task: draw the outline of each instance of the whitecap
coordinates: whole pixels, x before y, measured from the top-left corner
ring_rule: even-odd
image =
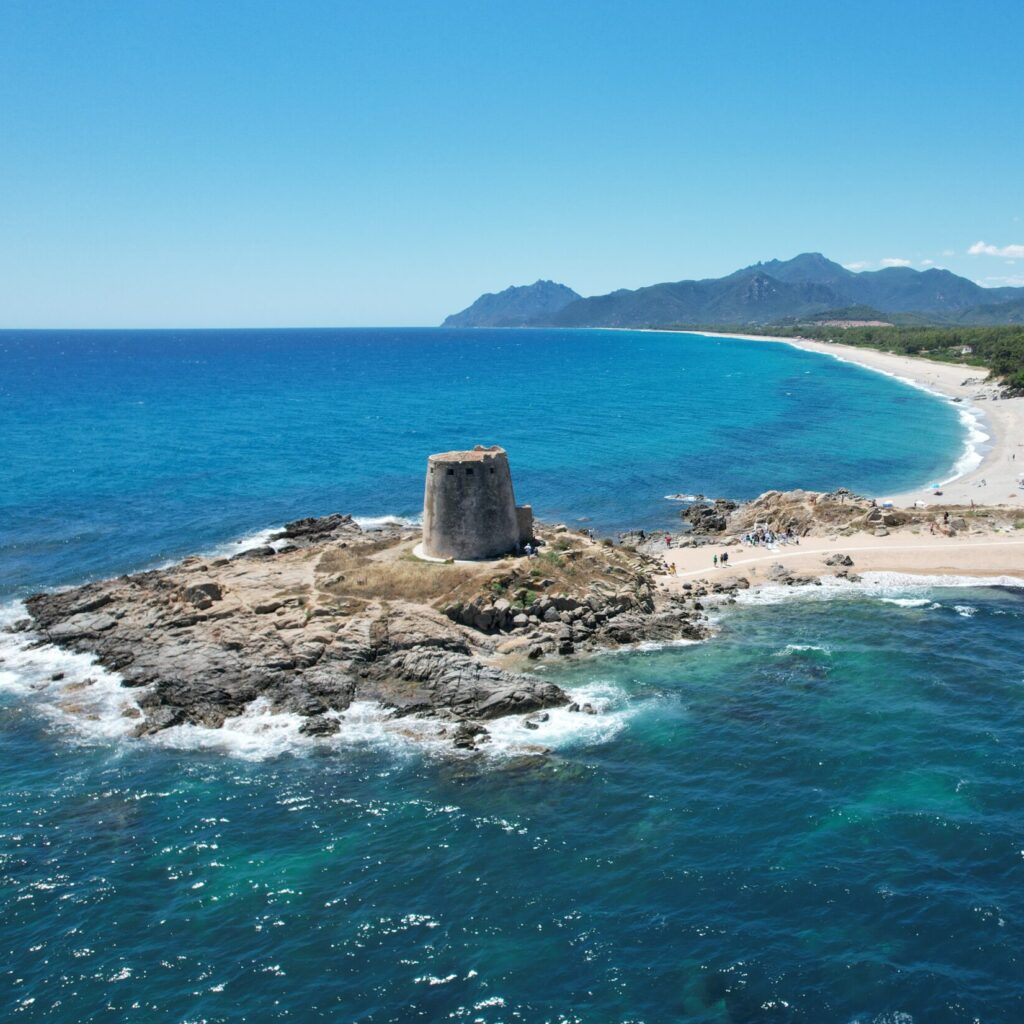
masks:
[[[907,598],[913,595],[915,599],[924,599],[926,594],[934,589],[1003,587],[1024,588],[1024,578],[1013,576],[984,577],[952,574],[920,575],[893,572],[865,572],[860,581],[855,582],[835,577],[822,577],[820,585],[812,584],[789,586],[778,584],[768,584],[740,592],[735,596],[738,605],[774,605],[796,600],[829,600],[839,597]]]
[[[418,527],[422,525],[422,517],[406,517],[398,515],[379,515],[375,516],[353,516],[353,521],[365,531],[372,532],[377,531],[389,526],[396,526],[404,528]]]
[[[216,751],[246,760],[261,761],[287,755],[306,755],[313,751],[372,747],[403,755],[467,756],[473,752],[456,750],[450,742],[454,724],[435,719],[400,716],[375,701],[355,701],[343,712],[327,712],[338,724],[338,732],[326,737],[311,737],[300,731],[307,719],[291,712],[274,711],[265,697],[249,703],[241,714],[227,718],[220,728],[189,724],[176,725],[146,738],[154,746],[183,751]],[[144,715],[136,699],[145,690],[125,687],[121,676],[102,667],[92,655],[73,653],[50,644],[37,645],[40,637],[34,632],[0,633],[0,688],[30,700],[45,717],[83,739],[109,742],[130,739]],[[624,693],[613,685],[597,682],[569,691],[569,698],[580,705],[590,704],[597,713],[570,712],[567,707],[549,709],[544,715],[510,716],[485,723],[491,738],[476,751],[490,758],[503,758],[553,748],[606,742],[621,731],[639,707],[629,704]],[[0,630],[27,615],[20,601],[0,606]],[[528,718],[538,718],[536,730],[527,729],[523,723]]]
[[[33,632],[10,633],[5,631],[11,624],[28,616],[24,603],[16,601],[0,606],[0,689],[33,699],[38,710],[50,720],[62,726],[71,726],[80,737],[97,740],[119,739],[131,735],[142,716],[136,698],[141,691],[125,687],[119,674],[106,669],[91,655],[71,652],[50,644],[39,644],[40,636]]]
[[[972,406],[960,404],[957,409],[958,415],[966,433],[963,452],[953,467],[953,474],[941,482],[944,486],[972,472],[980,467],[989,448],[990,436],[983,427],[984,420],[981,412]]]
[[[282,527],[276,526],[266,528],[216,546],[203,553],[200,557],[208,559],[229,558],[247,551],[268,547],[278,550],[288,542],[284,540],[271,541],[272,536],[280,531]],[[164,563],[159,568],[167,568],[177,563],[173,561]]]
[[[977,612],[977,608],[969,605],[954,605],[954,609],[958,615],[968,618],[973,617]]]
[[[480,749],[492,757],[514,756],[529,752],[539,746],[556,750],[606,743],[624,730],[628,724],[644,707],[644,702],[631,701],[620,687],[607,682],[597,681],[567,691],[570,701],[582,706],[590,704],[597,714],[568,710],[568,706],[548,709],[544,712],[498,719],[485,723],[492,739]],[[538,729],[527,729],[523,723],[528,720],[535,722]]]
[[[636,643],[623,645],[613,648],[602,648],[594,652],[595,655],[608,654],[616,654],[630,652],[651,653],[671,649],[699,645],[706,642],[702,639],[676,638],[671,640],[657,641],[649,640]]]
[[[792,643],[787,645],[781,651],[775,652],[775,656],[782,656],[792,653],[819,652],[831,656],[832,651],[829,647],[812,644],[806,644]]]
[[[248,551],[269,546],[275,550],[279,550],[290,543],[289,538],[270,539],[284,529],[283,524],[261,529],[215,546],[201,554],[201,557],[211,559],[229,557]],[[390,526],[405,528],[420,527],[421,517],[410,518],[398,515],[379,515],[363,516],[353,515],[353,522],[363,530],[369,532],[375,532]],[[175,562],[166,562],[160,567],[168,567]]]
[[[325,738],[305,735],[300,729],[308,719],[295,713],[274,711],[266,698],[259,698],[249,704],[240,715],[228,718],[220,728],[186,724],[163,730],[152,737],[153,744],[171,749],[219,751],[245,760],[260,761],[287,755],[303,755],[319,749],[370,747],[385,748],[395,753],[412,753],[418,750],[452,748],[444,741],[445,724],[436,720],[396,716],[394,712],[374,701],[355,701],[343,712],[328,712],[325,716],[338,722],[338,732]]]

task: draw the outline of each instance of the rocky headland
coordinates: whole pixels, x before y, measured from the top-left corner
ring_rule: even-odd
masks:
[[[472,748],[487,740],[486,721],[503,716],[541,714],[548,708],[567,705],[583,714],[593,708],[576,708],[562,688],[528,671],[540,660],[641,642],[705,636],[699,592],[672,596],[657,588],[654,577],[663,570],[661,559],[557,527],[539,528],[540,554],[481,563],[428,563],[411,554],[421,531],[397,526],[366,533],[347,515],[334,515],[288,523],[267,545],[229,558],[188,558],[175,565],[27,598],[29,617],[14,628],[35,633],[36,642],[94,656],[103,667],[116,672],[137,699],[123,712],[139,719],[134,732],[142,737],[183,723],[217,728],[260,699],[274,710],[302,716],[302,731],[313,736],[333,735],[352,701],[376,701],[396,716],[423,716],[444,721],[446,734],[457,747]]]

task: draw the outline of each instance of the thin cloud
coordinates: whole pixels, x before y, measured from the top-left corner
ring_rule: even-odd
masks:
[[[920,266],[933,266],[936,261],[929,259],[925,259],[920,261]]]
[[[967,249],[968,254],[974,256],[985,255],[1009,258],[1024,258],[1024,244],[1011,244],[1000,247],[979,240]]]
[[[857,262],[848,263],[843,265],[845,269],[856,272],[864,269],[871,265],[869,261],[855,261]]]
[[[982,279],[982,283],[987,287],[998,287],[1002,286],[1017,287],[1024,287],[1024,276],[990,276]]]
[[[908,259],[890,257],[881,259],[879,264],[883,267],[908,267],[912,265],[912,261]]]

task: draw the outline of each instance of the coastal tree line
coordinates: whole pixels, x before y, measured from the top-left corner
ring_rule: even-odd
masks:
[[[736,332],[769,335],[779,337],[799,337],[839,343],[985,368],[1015,392],[1024,393],[1024,325],[963,327],[905,325],[845,327],[814,322],[781,326],[735,327]],[[711,329],[721,332],[727,330],[719,326]],[[694,328],[676,327],[681,330]]]
[[[897,326],[886,327],[874,326],[841,328],[812,324],[793,329],[788,333],[801,336],[945,361],[987,367],[992,374],[1014,390],[1024,390],[1024,326],[949,327]]]

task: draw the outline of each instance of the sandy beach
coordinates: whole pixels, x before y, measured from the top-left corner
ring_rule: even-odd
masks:
[[[783,344],[833,357],[901,379],[915,386],[952,399],[959,399],[957,406],[968,435],[967,446],[959,463],[939,481],[922,481],[920,487],[898,494],[872,495],[880,501],[893,501],[897,506],[908,507],[920,502],[930,505],[959,504],[996,505],[1019,503],[1024,509],[1024,491],[1018,486],[1024,473],[1024,398],[1000,399],[998,387],[986,382],[987,372],[984,368],[939,362],[846,345],[813,340],[695,331],[691,333],[709,337],[733,338]],[[940,483],[941,496],[936,495],[931,483]]]
[[[778,545],[771,548],[715,544],[713,539],[705,546],[667,549],[664,553],[665,560],[675,566],[677,574],[660,577],[669,590],[682,589],[682,584],[700,579],[723,584],[737,578],[745,578],[752,586],[770,582],[773,567],[780,564],[796,576],[833,576],[838,567],[824,565],[825,558],[838,553],[846,554],[854,561],[850,573],[887,572],[940,577],[1013,577],[1024,583],[1024,536],[1016,532],[1004,534],[961,535],[952,537],[900,532],[881,537],[862,532],[848,537],[827,536],[803,538],[799,544]],[[728,550],[728,568],[714,568],[712,558]]]
[[[936,519],[944,506],[1002,507],[1003,527],[989,529],[976,522],[971,532],[948,537],[918,529],[881,536],[865,532],[842,536],[827,534],[803,537],[799,544],[765,546],[737,546],[734,539],[708,537],[702,546],[665,549],[658,552],[676,571],[658,578],[669,591],[681,591],[684,584],[698,581],[725,585],[742,578],[755,587],[772,582],[773,570],[781,565],[795,576],[833,576],[838,569],[824,564],[827,557],[841,552],[853,559],[850,573],[894,573],[954,580],[967,577],[1024,584],[1024,532],[1005,525],[1007,513],[1019,505],[1024,516],[1024,398],[1001,398],[999,386],[987,381],[987,369],[935,361],[818,340],[692,330],[701,336],[782,344],[843,360],[898,379],[956,403],[965,431],[965,446],[958,461],[942,478],[901,493],[865,495],[898,508],[936,508]],[[728,568],[714,567],[713,556],[729,551]]]

